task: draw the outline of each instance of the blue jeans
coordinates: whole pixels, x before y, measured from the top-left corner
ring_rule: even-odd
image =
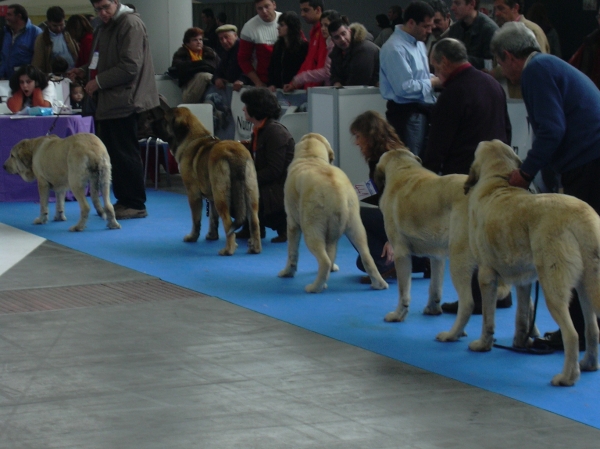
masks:
[[[402,139],[404,143],[415,155],[420,156],[425,148],[425,140],[427,135],[428,119],[426,115],[421,113],[412,113],[409,117],[406,123]]]

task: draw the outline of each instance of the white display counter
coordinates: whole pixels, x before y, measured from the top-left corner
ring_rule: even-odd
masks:
[[[368,110],[374,110],[381,113],[385,118],[386,102],[381,96],[379,88],[371,87],[349,87],[343,88],[317,87],[308,89],[308,102],[309,130],[323,135],[328,139],[335,153],[335,165],[339,166],[348,176],[353,184],[367,181],[369,169],[360,152],[359,148],[354,144],[352,136],[349,130],[350,125],[357,116]]]

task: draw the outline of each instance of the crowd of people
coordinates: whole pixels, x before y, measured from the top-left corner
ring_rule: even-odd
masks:
[[[238,30],[223,13],[215,15],[211,8],[202,9],[202,27],[189,27],[173,57],[169,72],[178,79],[184,103],[201,103],[208,85],[223,89],[230,83],[237,92],[244,86],[254,86],[242,94],[246,118],[254,127],[248,146],[255,161],[259,182],[261,223],[278,231],[274,242],[286,242],[283,188],[295,141],[278,119],[281,110],[272,92],[278,89],[287,92],[319,86],[377,86],[387,103],[385,117],[370,111],[357,117],[350,130],[371,172],[383,152],[405,146],[422,159],[423,166],[439,174],[468,173],[478,142],[495,139],[511,144],[511,126],[507,110],[507,98],[523,99],[535,138],[521,168],[510,175],[511,186],[527,187],[542,169],[560,175],[563,192],[578,197],[600,212],[598,191],[600,157],[600,28],[589,35],[568,62],[562,60],[561,43],[542,2],[533,3],[525,17],[523,0],[494,0],[491,15],[481,10],[480,0],[452,0],[450,8],[444,0],[414,0],[404,9],[395,5],[375,17],[380,31],[375,38],[365,26],[332,9],[326,11],[324,0],[299,0],[299,11],[278,12],[274,0],[253,0],[256,14]],[[68,77],[71,81],[71,104],[94,113],[96,132],[108,149],[112,161],[116,219],[147,217],[144,178],[137,137],[138,116],[160,106],[145,24],[132,6],[116,0],[90,0],[97,17],[74,15],[67,19],[61,6],[49,7],[42,27],[33,25],[23,5],[9,5],[0,39],[0,79],[9,79],[12,95],[7,104],[14,113],[30,106],[51,107],[55,100],[52,77]],[[362,217],[368,232],[370,249],[379,269],[388,279],[394,277],[393,252],[386,238],[380,211],[364,208]],[[577,330],[583,334],[581,313],[575,296],[570,308]],[[547,333],[544,340],[558,347],[561,335]],[[427,272],[427,262],[414,259],[415,270]],[[445,312],[456,312],[456,303],[442,305]],[[510,297],[498,301],[499,308],[511,306]],[[311,28],[307,39],[302,30],[302,20]]]

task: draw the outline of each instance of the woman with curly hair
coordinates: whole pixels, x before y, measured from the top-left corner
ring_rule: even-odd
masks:
[[[14,113],[18,112],[28,107],[51,107],[56,98],[56,93],[54,83],[49,83],[48,78],[44,73],[32,65],[26,65],[20,67],[10,78],[9,85],[11,89],[12,95],[7,101],[8,108]]]
[[[287,169],[293,158],[295,143],[293,138],[285,126],[278,121],[281,110],[279,103],[275,95],[267,88],[253,88],[242,92],[241,99],[245,105],[243,109],[247,120],[253,124],[252,137],[248,147],[252,153],[255,164],[259,189],[259,217],[261,228],[265,226],[274,229],[279,235],[270,241],[277,243],[287,242],[287,223],[284,202],[284,186],[287,175]],[[248,230],[245,228],[235,235],[239,238],[248,238]]]
[[[220,60],[214,49],[204,45],[204,31],[198,27],[193,27],[186,30],[183,37],[183,44],[174,54],[172,60],[172,66],[169,70],[169,73],[178,78],[179,85],[182,89],[182,99],[183,103],[201,103],[207,86],[211,83],[212,77]]]
[[[394,129],[380,113],[370,110],[358,115],[350,126],[350,131],[354,138],[355,143],[359,148],[369,167],[369,178],[373,179],[375,168],[381,156],[388,151],[392,151],[402,148],[407,149]],[[385,230],[383,214],[379,208],[367,207],[361,207],[360,212],[362,221],[366,231],[369,249],[379,271],[384,279],[396,279],[395,267],[393,263],[394,257],[393,249],[389,243]],[[429,261],[425,258],[418,258],[413,256],[413,272],[423,272],[425,277],[429,277]],[[377,205],[379,201],[380,193],[362,200],[367,203]],[[362,276],[359,282],[368,284],[372,281],[369,276]],[[357,259],[357,266],[361,271],[365,272],[360,255]]]
[[[308,43],[305,39],[303,34],[300,19],[294,11],[282,13],[278,19],[278,39],[274,45],[273,51],[268,70],[268,85],[270,90],[274,91],[278,88],[283,88],[284,85],[289,83],[299,70],[305,58],[308,51]]]

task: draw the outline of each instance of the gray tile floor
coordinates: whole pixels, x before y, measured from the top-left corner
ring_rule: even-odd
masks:
[[[23,295],[39,303],[61,291],[93,291],[99,305],[73,305],[46,311],[0,314],[0,449],[112,448],[330,448],[334,449],[397,448],[597,448],[600,431],[513,400],[454,381],[305,330],[219,300],[167,284],[150,300],[126,304],[115,299],[117,291],[160,284],[159,280],[52,243],[46,242],[0,277],[0,303],[11,295]]]

